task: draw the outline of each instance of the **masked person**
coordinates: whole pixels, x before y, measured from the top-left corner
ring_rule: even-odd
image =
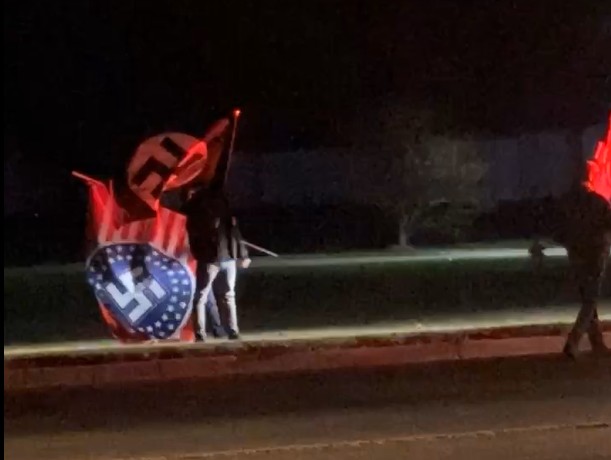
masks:
[[[575,322],[569,334],[563,351],[568,357],[577,358],[580,339],[587,333],[593,352],[604,352],[607,348],[604,342],[597,310],[597,303],[606,271],[611,241],[611,206],[608,200],[595,193],[584,188],[571,191],[559,200],[556,214],[557,218],[553,238],[567,249],[570,264],[577,281],[581,303],[581,307]]]
[[[194,301],[194,325],[197,341],[204,341],[206,337],[206,306],[214,283],[216,300],[218,304],[221,323],[229,339],[239,339],[239,333],[235,290],[238,268],[246,268],[251,264],[247,249],[243,242],[236,220],[231,214],[227,200],[221,191],[201,187],[192,193],[185,206],[184,210],[187,217],[187,229],[191,251],[197,262],[196,281],[196,293]]]

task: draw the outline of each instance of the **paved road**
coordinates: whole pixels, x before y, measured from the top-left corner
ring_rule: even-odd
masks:
[[[576,364],[553,356],[547,357],[430,364],[374,371],[342,371],[320,374],[248,378],[202,382],[196,381],[122,388],[48,393],[5,394],[5,457],[13,460],[32,459],[50,460],[63,459],[250,459],[428,459],[582,459],[611,458],[611,357],[598,358],[588,357]]]

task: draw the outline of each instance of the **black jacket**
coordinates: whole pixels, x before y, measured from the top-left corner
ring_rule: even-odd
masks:
[[[222,194],[201,190],[193,195],[187,202],[183,210],[187,217],[187,229],[191,251],[194,257],[198,262],[209,263],[215,263],[229,259],[243,259],[248,257],[248,251],[242,240],[236,219],[232,216],[226,199]]]
[[[557,200],[551,228],[551,235],[555,241],[573,251],[596,250],[606,247],[606,234],[611,231],[611,208],[608,201],[602,197],[585,189],[573,190]]]

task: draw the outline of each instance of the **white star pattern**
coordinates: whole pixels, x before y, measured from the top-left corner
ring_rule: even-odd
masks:
[[[186,310],[193,297],[194,284],[192,275],[179,262],[162,254],[147,244],[126,243],[107,246],[97,251],[88,262],[87,273],[87,281],[94,290],[97,298],[123,326],[130,330],[158,339],[166,338],[172,336],[180,330],[182,321],[187,314]],[[143,295],[153,306],[133,319],[130,315],[140,303]],[[180,308],[180,313],[175,311]]]

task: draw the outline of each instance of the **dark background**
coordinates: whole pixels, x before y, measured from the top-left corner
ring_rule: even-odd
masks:
[[[243,109],[237,148],[252,155],[264,152],[352,145],[357,137],[356,127],[382,106],[402,104],[446,113],[447,129],[484,133],[511,133],[550,128],[579,129],[605,119],[611,102],[611,1],[440,1],[255,1],[21,1],[11,0],[4,2],[4,50],[5,172],[34,188],[45,186],[45,198],[21,213],[18,208],[9,219],[6,210],[11,191],[5,189],[5,227],[14,230],[5,234],[5,250],[19,246],[16,239],[39,242],[40,249],[28,249],[35,261],[46,260],[68,244],[75,245],[85,207],[81,186],[70,179],[69,171],[75,169],[100,177],[111,174],[146,136],[172,129],[199,135],[212,120],[237,105]],[[24,229],[37,225],[39,233],[24,237]],[[17,162],[28,174],[14,172]],[[346,211],[354,220],[360,211]],[[71,248],[67,259],[77,257]]]

